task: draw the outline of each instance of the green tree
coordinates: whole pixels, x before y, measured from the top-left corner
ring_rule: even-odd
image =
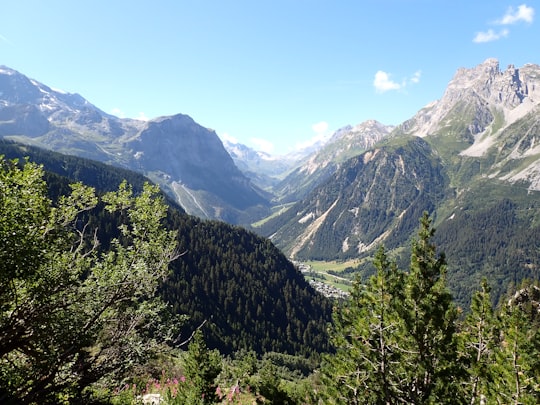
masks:
[[[435,232],[428,214],[425,211],[420,221],[419,237],[412,242],[410,269],[405,286],[403,305],[399,306],[401,315],[405,323],[405,331],[402,349],[401,365],[407,369],[407,377],[403,382],[403,402],[412,404],[447,403],[455,404],[464,402],[459,389],[463,371],[458,361],[456,332],[457,310],[453,303],[451,294],[446,285],[446,262],[444,254],[439,254],[431,240]]]
[[[481,286],[481,290],[475,293],[472,298],[470,312],[466,317],[459,334],[460,353],[467,367],[468,377],[464,381],[467,398],[470,404],[480,404],[495,393],[490,391],[494,388],[490,382],[494,380],[493,370],[499,345],[499,330],[497,318],[494,312],[487,280],[483,279]]]
[[[323,381],[326,386],[324,395],[327,402],[342,404],[421,404],[464,403],[460,388],[463,371],[458,358],[456,331],[457,311],[452,302],[452,297],[447,288],[445,278],[446,264],[444,255],[438,254],[431,240],[434,233],[429,216],[424,213],[417,239],[412,243],[410,271],[406,273],[398,270],[395,264],[389,261],[383,248],[379,249],[374,262],[377,272],[364,286],[357,280],[353,287],[350,300],[334,312],[334,324],[331,335],[336,354],[325,356],[322,368]]]
[[[326,400],[332,403],[355,404],[375,404],[396,403],[399,396],[400,382],[403,377],[396,366],[400,361],[402,353],[400,345],[404,331],[404,324],[397,311],[399,291],[402,287],[404,274],[398,271],[395,263],[389,261],[383,247],[380,247],[373,262],[378,272],[364,285],[357,279],[353,285],[350,299],[342,308],[338,308],[334,315],[334,325],[332,333],[332,341],[337,353],[325,356],[324,367],[324,382],[327,387]]]
[[[71,194],[64,196],[55,204],[47,198],[47,186],[43,179],[43,168],[29,162],[7,161],[0,159],[0,402],[33,403],[55,403],[72,398],[82,398],[84,389],[104,378],[118,379],[135,364],[145,358],[164,336],[165,330],[160,325],[160,315],[166,307],[155,295],[159,281],[167,275],[169,262],[177,256],[175,233],[164,229],[161,224],[167,210],[156,187],[146,184],[141,194],[135,197],[130,187],[123,183],[117,192],[106,194],[102,200],[107,212],[121,219],[120,238],[111,242],[107,251],[100,249],[96,229],[91,229],[84,215],[99,203],[93,189],[77,184],[73,184]]]
[[[493,387],[488,398],[498,403],[515,404],[538,404],[540,400],[540,333],[516,299],[519,295],[519,291],[503,305],[499,315],[501,329],[500,334],[500,343],[495,356],[497,361],[493,362],[491,383]]]
[[[199,328],[195,333],[188,347],[183,363],[187,381],[189,382],[191,388],[176,398],[176,403],[192,403],[211,404],[216,402],[218,398],[216,393],[217,385],[216,380],[222,369],[222,358],[217,350],[209,350],[204,341],[202,332]],[[196,400],[196,402],[181,402],[182,396]]]

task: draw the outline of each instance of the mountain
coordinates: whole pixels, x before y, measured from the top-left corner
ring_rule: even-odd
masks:
[[[257,151],[245,145],[235,142],[224,140],[223,145],[233,160],[236,166],[255,184],[262,189],[267,190],[271,190],[278,183],[280,178],[296,164],[298,158],[295,156],[274,156],[262,151]]]
[[[261,233],[268,236],[289,255],[297,259],[345,259],[369,257],[381,243],[399,256],[414,235],[420,215],[425,210],[432,214],[437,228],[437,241],[449,257],[449,281],[456,295],[465,302],[484,276],[494,283],[494,297],[499,296],[511,284],[525,278],[537,279],[540,268],[540,252],[537,244],[540,226],[540,66],[531,64],[518,68],[511,66],[501,72],[497,59],[490,59],[471,69],[459,69],[449,84],[442,98],[422,109],[365,152],[342,163],[328,178],[289,209],[266,222],[260,229]],[[358,271],[370,272],[367,264]]]
[[[329,180],[313,190],[307,197],[279,216],[270,220],[265,226],[272,235],[272,239],[293,259],[307,259],[328,260],[353,258],[366,251],[371,251],[383,242],[395,248],[407,241],[411,232],[417,228],[418,220],[424,210],[432,211],[443,198],[449,181],[438,159],[427,142],[420,138],[411,138],[401,143],[379,148],[347,160],[330,176]]]
[[[258,186],[272,193],[278,192],[280,195],[280,184],[285,177],[293,171],[296,171],[311,156],[315,156],[331,139],[327,136],[305,145],[283,155],[271,155],[262,151],[257,151],[245,145],[227,140],[223,141],[224,146],[233,159],[236,165]]]
[[[479,166],[474,175],[498,179],[510,184],[520,183],[532,190],[540,190],[540,134],[540,66],[532,64],[528,64],[519,69],[511,65],[502,72],[496,59],[490,59],[471,69],[459,69],[449,84],[442,98],[419,111],[414,117],[404,123],[394,132],[394,136],[412,135],[424,137],[435,146],[446,162],[458,174],[471,165]],[[457,184],[470,182],[470,174],[455,179]]]
[[[201,126],[188,116],[181,114],[153,119],[148,122],[130,119],[122,119],[105,113],[77,94],[70,94],[53,89],[2,65],[0,69],[0,136],[9,139],[134,170],[144,174],[159,184],[190,213],[206,218],[219,219],[234,223],[249,222],[252,215],[257,216],[268,210],[267,197],[237,168],[214,131]]]
[[[335,172],[338,165],[349,158],[355,156],[368,149],[389,134],[393,127],[384,125],[374,120],[369,120],[355,126],[346,126],[336,131],[331,138],[312,153],[303,158],[289,174],[279,183],[273,189],[276,201],[280,203],[290,203],[300,199]]]
[[[160,293],[176,313],[189,316],[181,336],[185,339],[204,322],[206,342],[211,348],[219,348],[222,353],[230,353],[239,350],[253,350],[260,354],[272,351],[284,353],[310,355],[328,350],[327,325],[331,317],[331,302],[314,290],[298,270],[270,241],[240,227],[227,224],[221,221],[205,220],[184,213],[173,203],[169,203],[169,213],[165,226],[178,232],[178,248],[182,255],[170,264],[171,274],[162,284]],[[95,188],[98,194],[115,190],[123,180],[128,180],[135,192],[142,189],[143,182],[148,180],[138,173],[82,158],[73,157],[31,146],[0,140],[0,154],[9,159],[28,157],[31,161],[43,165],[49,193],[53,200],[70,191],[69,183],[80,181]],[[110,239],[118,236],[119,217],[97,208],[85,215],[91,227],[97,227],[96,235],[102,247],[106,247]]]

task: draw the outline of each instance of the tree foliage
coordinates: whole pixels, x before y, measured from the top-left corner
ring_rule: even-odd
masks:
[[[440,403],[460,403],[454,392],[456,377],[461,372],[454,361],[457,354],[455,331],[457,314],[450,295],[445,286],[445,260],[443,255],[438,255],[431,241],[434,232],[428,215],[424,214],[417,240],[413,241],[409,273],[403,272],[387,258],[384,248],[379,249],[374,262],[377,272],[365,285],[357,281],[354,285],[351,299],[344,307],[337,310],[334,317],[335,323],[331,336],[338,355],[326,355],[323,371],[328,386],[327,401],[336,403],[379,404],[406,403],[415,404]]]
[[[188,383],[187,387],[174,393],[169,393],[168,403],[173,404],[212,404],[218,402],[217,387],[218,389],[217,378],[222,369],[222,360],[220,354],[217,350],[209,350],[204,340],[203,335],[200,329],[195,332],[183,357],[182,362],[185,374],[185,378]]]
[[[162,294],[165,300],[171,303],[175,312],[189,314],[190,319],[182,333],[187,336],[204,321],[208,321],[205,331],[206,342],[210,348],[216,348],[226,355],[240,349],[253,350],[259,354],[272,351],[294,354],[311,355],[328,350],[326,327],[331,318],[331,305],[328,299],[316,293],[298,270],[270,241],[244,229],[215,221],[206,221],[186,216],[174,216],[173,227],[180,229],[179,246],[186,252],[182,259],[171,264],[172,274],[163,285]]]
[[[209,348],[217,348],[223,353],[231,353],[242,348],[255,351],[259,354],[269,351],[311,354],[327,350],[327,338],[326,327],[331,318],[331,305],[328,299],[316,293],[303,276],[271,242],[242,228],[217,221],[207,221],[187,215],[164,194],[163,199],[169,207],[164,226],[178,232],[178,245],[183,257],[171,263],[171,274],[160,288],[159,295],[173,307],[175,313],[188,315],[189,319],[182,331],[182,337],[189,336],[198,325],[207,320],[205,338]],[[95,188],[97,195],[116,190],[125,177],[137,196],[142,190],[145,178],[139,174],[86,159],[77,158],[18,144],[0,141],[0,153],[13,158],[29,155],[32,162],[43,164],[49,197],[54,201],[61,195],[70,193],[68,179],[73,182],[80,181]],[[99,209],[82,213],[92,229],[96,228],[101,250],[108,250],[110,238],[121,238],[117,223],[127,219],[123,213],[111,213]]]
[[[374,263],[378,273],[369,280],[367,285],[362,285],[359,279],[355,281],[349,302],[342,308],[336,309],[331,342],[336,349],[335,355],[326,355],[325,382],[329,388],[327,398],[330,402],[358,404],[377,403],[396,396],[396,390],[402,376],[396,374],[395,365],[401,361],[402,353],[399,340],[404,331],[404,322],[397,314],[396,292],[402,283],[404,274],[398,272],[395,264],[390,262],[383,247],[377,251]]]
[[[444,255],[437,252],[432,240],[434,233],[430,219],[425,213],[422,218],[418,237],[412,244],[409,272],[398,271],[396,264],[389,261],[383,247],[379,250],[374,261],[377,272],[365,285],[358,281],[354,284],[350,300],[334,311],[334,325],[330,335],[337,354],[326,355],[321,369],[324,385],[322,396],[326,403],[349,404],[445,404],[535,404],[540,400],[540,340],[539,327],[540,289],[534,285],[526,285],[513,294],[497,311],[493,307],[489,285],[485,280],[480,289],[473,297],[470,310],[464,319],[460,321],[456,307],[446,286],[446,260]]]
[[[166,332],[160,316],[166,307],[156,296],[158,283],[168,274],[168,263],[176,257],[176,233],[163,229],[162,222],[167,210],[155,187],[146,183],[140,195],[135,196],[127,184],[123,183],[116,192],[107,193],[100,204],[94,190],[79,183],[72,185],[72,191],[54,204],[48,198],[42,167],[29,162],[5,161],[0,162],[0,312],[0,397],[3,402],[32,403],[39,399],[39,403],[57,403],[62,398],[82,398],[85,388],[104,378],[119,378],[134,365],[144,359]],[[111,241],[107,251],[100,248],[96,230],[91,228],[83,216],[99,204],[124,219],[119,229],[120,237]]]

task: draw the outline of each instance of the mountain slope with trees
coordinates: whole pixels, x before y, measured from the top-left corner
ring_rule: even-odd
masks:
[[[242,228],[217,221],[209,221],[185,214],[170,200],[167,227],[178,232],[178,247],[184,254],[178,259],[171,263],[172,272],[167,280],[161,284],[160,293],[174,308],[176,313],[188,315],[190,319],[181,332],[184,337],[189,336],[194,329],[204,322],[209,348],[219,348],[224,354],[241,349],[254,350],[260,353],[271,351],[307,354],[327,350],[326,325],[330,318],[330,302],[314,291],[301,274],[272,243]],[[10,158],[18,158],[23,155],[42,164],[46,170],[52,170],[44,173],[51,188],[49,193],[56,198],[63,193],[69,192],[68,182],[87,180],[100,193],[114,190],[126,178],[134,182],[134,191],[140,192],[146,179],[139,174],[99,163],[9,142],[0,143],[0,154]],[[115,224],[119,219],[101,212],[92,211],[87,218],[91,225],[98,228],[97,235],[102,245],[108,246],[107,241],[113,237],[119,237]]]
[[[373,257],[379,244],[383,242],[402,263],[404,247],[413,235],[414,221],[424,209],[431,213],[438,229],[437,243],[455,259],[449,263],[448,283],[460,304],[467,307],[475,285],[486,275],[492,283],[492,296],[496,299],[503,295],[510,284],[517,284],[524,278],[539,279],[540,255],[537,244],[540,221],[540,127],[539,123],[540,99],[539,88],[540,66],[528,64],[520,68],[511,66],[502,71],[497,60],[489,59],[476,67],[458,70],[441,98],[422,109],[413,117],[398,126],[369,150],[340,164],[327,180],[296,203],[257,228],[258,232],[269,237],[286,253],[300,260],[338,260],[359,259],[361,264],[356,270],[367,276],[375,271],[366,258]]]
[[[133,403],[148,395],[174,403],[224,403],[236,400],[297,404],[394,403],[537,403],[540,398],[540,316],[540,288],[533,282],[512,289],[495,309],[487,281],[481,282],[463,319],[447,286],[447,257],[436,248],[432,219],[424,212],[417,236],[413,241],[407,272],[380,246],[374,262],[376,274],[365,283],[359,276],[353,285],[350,299],[335,304],[329,338],[325,329],[330,303],[314,293],[296,270],[270,242],[238,227],[193,218],[166,206],[156,187],[146,183],[136,196],[125,182],[116,191],[102,194],[78,183],[56,201],[50,201],[42,169],[29,161],[23,165],[3,160],[0,169],[0,201],[2,212],[0,224],[1,262],[0,323],[0,398],[3,403]],[[187,327],[188,337],[179,332],[185,319],[173,316],[178,304],[192,310],[194,324]],[[226,359],[205,343],[228,336],[218,342],[223,353],[242,348]],[[320,366],[288,353],[306,356],[326,351]],[[188,350],[180,352],[170,348],[181,338],[189,341]],[[239,318],[254,325],[243,334],[236,329]],[[273,314],[260,323],[258,317],[269,311]],[[67,178],[57,177],[57,185]]]
[[[285,213],[269,221],[260,228],[262,233],[271,237],[287,254],[296,259],[312,259],[325,260],[354,258],[382,243],[395,248],[406,242],[416,226],[417,219],[423,211],[432,211],[444,197],[448,180],[436,156],[427,142],[419,138],[409,138],[373,150],[344,162],[332,177],[311,192],[309,197],[297,203]]]
[[[537,310],[540,291],[536,285],[525,285],[494,310],[487,281],[483,281],[474,295],[468,316],[463,321],[458,318],[458,310],[446,285],[446,258],[433,243],[434,229],[428,216],[424,213],[417,237],[413,239],[408,270],[403,270],[388,256],[384,248],[378,249],[375,259],[376,274],[365,283],[357,279],[353,287],[350,300],[335,311],[331,336],[337,355],[325,355],[321,370],[323,384],[320,388],[325,404],[383,404],[396,403],[419,404],[451,404],[538,403],[540,396],[540,378],[538,356],[540,349],[540,318]]]

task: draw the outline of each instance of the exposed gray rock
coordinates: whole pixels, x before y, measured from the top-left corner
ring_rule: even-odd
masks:
[[[265,195],[237,168],[214,131],[201,126],[188,116],[183,114],[146,121],[119,118],[102,111],[77,94],[72,94],[54,90],[7,67],[0,67],[0,136],[52,150],[97,160],[138,171],[148,176],[174,197],[190,213],[205,217],[224,220],[231,223],[250,222],[249,210],[258,212],[268,210],[268,203]]]

